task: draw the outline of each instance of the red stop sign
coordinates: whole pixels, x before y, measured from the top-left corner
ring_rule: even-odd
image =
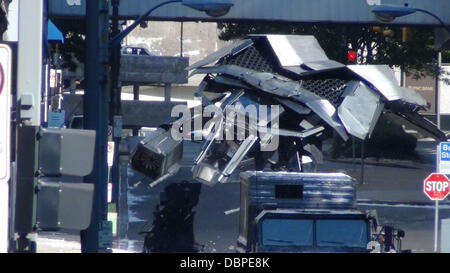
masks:
[[[447,177],[446,175],[437,173],[431,173],[424,181],[424,193],[432,200],[443,200],[449,195],[450,191],[450,181]]]

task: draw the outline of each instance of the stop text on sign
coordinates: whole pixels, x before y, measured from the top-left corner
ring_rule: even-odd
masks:
[[[449,185],[449,182],[435,181],[428,181],[425,183],[426,191],[432,192],[430,191],[438,191],[440,192],[448,189]]]
[[[439,173],[431,173],[424,181],[424,186],[423,190],[426,195],[432,200],[444,200],[450,193],[450,181],[446,175]]]

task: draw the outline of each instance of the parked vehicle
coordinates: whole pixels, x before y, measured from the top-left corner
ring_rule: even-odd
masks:
[[[356,208],[356,192],[354,179],[344,174],[259,172],[243,172],[241,176],[241,202],[239,235],[237,243],[237,252],[384,252],[401,252],[401,239],[406,235],[403,231],[388,227],[379,226],[375,211],[361,211]]]
[[[156,56],[150,52],[145,46],[141,45],[131,45],[123,47],[121,51],[122,55],[139,55],[152,56]]]

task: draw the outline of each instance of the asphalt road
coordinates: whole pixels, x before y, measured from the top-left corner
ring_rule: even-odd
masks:
[[[421,190],[421,182],[430,170],[424,169],[414,169],[367,165],[365,169],[365,183],[358,185],[358,201],[360,210],[376,209],[381,224],[391,225],[405,230],[406,234],[403,244],[404,249],[411,249],[415,252],[433,252],[434,204],[424,196]],[[239,207],[239,197],[240,191],[237,175],[228,184],[219,184],[213,187],[202,186],[199,203],[196,208],[194,230],[196,242],[204,246],[204,252],[234,252],[236,240],[238,236],[239,213],[232,210]],[[187,143],[184,148],[183,167],[178,175],[153,188],[148,187],[149,182],[145,181],[133,187],[142,176],[128,169],[128,205],[128,216],[129,220],[127,238],[134,242],[129,251],[141,251],[143,238],[138,232],[148,230],[153,220],[153,211],[159,199],[159,194],[168,183],[191,179],[190,169],[194,157],[200,146],[194,143]],[[356,177],[360,175],[360,166],[347,163],[326,162],[318,170],[332,172],[341,171]],[[450,206],[446,205],[441,207],[440,214],[441,218],[450,218]],[[226,216],[225,211],[232,212]]]
[[[359,210],[376,209],[380,223],[405,230],[406,236],[403,241],[403,249],[410,249],[414,252],[433,252],[434,224],[434,203],[426,198],[422,191],[422,181],[431,170],[426,168],[417,169],[367,165],[365,169],[365,176],[364,183],[357,186]],[[193,179],[189,168],[201,145],[193,143],[185,143],[182,167],[178,175],[152,188],[148,186],[151,181],[142,180],[143,176],[132,171],[127,165],[127,159],[123,158],[123,177],[121,201],[121,224],[119,228],[119,236],[113,241],[114,252],[141,252],[144,238],[140,231],[148,231],[153,221],[153,213],[159,200],[159,195],[169,183]],[[240,191],[237,175],[228,184],[219,184],[213,187],[202,186],[198,204],[194,209],[196,213],[194,227],[195,241],[202,246],[202,252],[235,252],[235,246],[238,235],[239,213],[234,210],[239,207],[239,197]],[[79,252],[79,239],[76,233],[39,233],[38,252]],[[360,166],[347,163],[327,162],[319,167],[319,171],[330,172],[344,172],[356,178],[360,179]],[[440,210],[440,218],[450,218],[450,205],[443,203]]]

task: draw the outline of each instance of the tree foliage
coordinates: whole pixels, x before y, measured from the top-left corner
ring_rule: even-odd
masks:
[[[73,58],[76,58],[79,62],[84,63],[85,57],[85,29],[86,25],[84,20],[77,20],[57,19],[53,19],[55,24],[61,31],[65,35],[65,40],[63,44],[57,49],[61,55],[62,59],[62,68],[66,68],[74,72],[78,65],[75,63]]]
[[[318,40],[330,59],[336,60],[346,64],[347,60],[347,52],[350,50],[356,51],[358,56],[358,63],[363,64],[385,64],[402,67],[407,74],[411,74],[417,78],[427,75],[435,75],[436,69],[436,53],[433,48],[434,40],[434,34],[433,29],[422,27],[411,28],[393,27],[377,27],[361,25],[325,24],[305,24],[283,23],[231,23],[228,22],[217,24],[220,31],[219,39],[226,40],[230,40],[244,37],[248,34],[283,34],[314,35]],[[449,56],[448,52],[444,52],[446,57]]]
[[[7,17],[7,13],[8,7],[11,1],[12,0],[0,0],[0,39],[2,40],[3,33],[7,30],[8,22]]]

